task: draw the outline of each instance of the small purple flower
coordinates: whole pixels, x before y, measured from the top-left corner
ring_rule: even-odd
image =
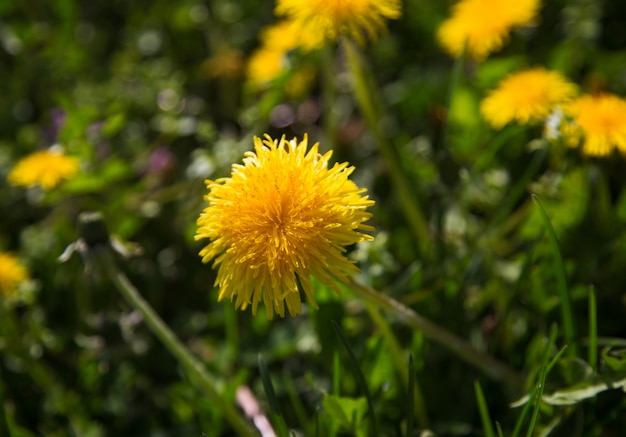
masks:
[[[147,169],[146,169],[148,173],[157,174],[163,174],[171,170],[174,165],[175,157],[169,149],[165,147],[157,147],[151,154],[148,159]]]

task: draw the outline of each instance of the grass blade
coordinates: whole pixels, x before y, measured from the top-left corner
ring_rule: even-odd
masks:
[[[331,321],[332,325],[345,348],[358,383],[363,393],[367,400],[371,425],[371,435],[378,436],[378,426],[372,399],[363,373],[360,367],[359,363],[346,338],[339,326],[333,321]]]
[[[484,435],[487,437],[496,437],[495,433],[490,416],[487,405],[480,383],[476,380],[474,384],[475,393],[480,415],[483,428]]]
[[[365,302],[366,308],[372,320],[378,329],[397,371],[405,386],[409,384],[410,371],[407,367],[407,362],[401,347],[388,322],[382,315],[378,307],[371,303]],[[422,427],[429,428],[429,422],[424,403],[422,392],[420,387],[414,379],[413,382],[414,392],[411,398],[414,410],[410,410],[416,414],[419,423]]]
[[[535,388],[532,392],[528,401],[524,406],[520,415],[517,421],[513,432],[510,437],[517,437],[521,431],[522,426],[533,402],[537,395],[539,390],[540,389],[540,384],[535,384]],[[551,330],[548,342],[542,358],[542,362],[540,374],[541,376],[547,367],[550,354],[550,351],[553,350],[556,338],[557,332],[556,326],[553,326]],[[543,391],[543,386],[541,388]]]
[[[597,371],[598,343],[597,330],[597,306],[595,288],[592,284],[589,290],[589,299],[588,303],[589,319],[588,362],[591,368],[595,371]]]
[[[271,412],[272,417],[276,426],[276,432],[281,437],[288,437],[289,435],[280,406],[277,400],[271,379],[268,369],[262,355],[259,354],[258,360],[258,364],[260,375],[266,396]]]
[[[414,407],[414,401],[415,379],[414,366],[413,359],[412,355],[409,355],[408,374],[408,395],[407,416],[407,420],[406,437],[413,437],[414,425],[413,415]]]
[[[498,435],[498,437],[504,437],[504,434],[501,426],[499,422],[495,422]]]
[[[566,350],[567,345],[563,347],[549,363],[547,363],[549,356],[555,342],[557,329],[553,328],[551,332],[549,343],[544,354],[543,363],[540,380],[535,389],[532,398],[530,399],[534,401],[534,407],[533,412],[526,437],[531,437],[533,433],[541,404],[542,397],[545,386],[545,382],[548,374]]]
[[[333,353],[333,373],[332,377],[333,385],[332,383],[333,390],[333,394],[340,396],[340,392],[341,370],[340,361],[338,352]]]
[[[569,347],[570,355],[577,355],[577,350],[575,342],[575,327],[569,294],[567,289],[566,274],[563,261],[559,247],[557,237],[548,215],[536,194],[532,194],[532,198],[535,204],[538,208],[546,229],[550,246],[554,259],[556,270],[555,274],[557,282],[557,288],[560,299],[561,316],[566,343]]]
[[[288,374],[284,373],[283,378],[285,388],[301,429],[305,431],[305,435],[312,435],[309,415],[299,395],[295,384],[292,378]]]

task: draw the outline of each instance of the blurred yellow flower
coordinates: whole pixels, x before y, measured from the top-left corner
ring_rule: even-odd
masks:
[[[385,19],[398,19],[401,14],[401,0],[311,0],[307,1],[297,0],[277,0],[275,11],[277,15],[289,17],[300,30],[302,37],[302,45],[307,49],[314,49],[319,48],[329,41],[336,41],[339,35],[344,34],[362,44],[365,42],[366,38],[374,38],[385,29]]]
[[[13,295],[20,283],[28,279],[28,273],[26,269],[19,261],[16,257],[9,253],[4,252],[0,252],[0,294],[7,296]]]
[[[583,143],[583,153],[595,156],[606,156],[615,148],[626,155],[626,100],[610,93],[601,95],[586,95],[580,97],[565,107],[566,113],[572,116],[574,122],[580,129],[584,138]]]
[[[366,193],[348,178],[355,168],[342,163],[329,168],[329,160],[332,153],[320,154],[317,143],[308,150],[308,139],[306,135],[300,143],[295,139],[288,141],[283,137],[278,141],[266,135],[264,140],[254,137],[255,152],[246,152],[243,165],[233,164],[231,177],[206,182],[209,192],[205,197],[209,204],[198,218],[196,240],[209,239],[210,243],[200,251],[203,263],[215,259],[214,267],[219,267],[215,284],[220,287],[219,299],[235,299],[235,307],[244,310],[251,305],[254,315],[260,301],[264,302],[268,318],[277,313],[284,318],[285,305],[292,316],[302,313],[299,285],[312,305],[317,308],[313,295],[312,277],[339,292],[334,280],[347,281],[350,274],[360,270],[344,256],[345,246],[374,238],[361,232],[374,230],[371,226],[363,224],[372,215],[365,209],[375,203],[362,194]]]
[[[261,31],[261,36],[262,46],[253,53],[248,62],[247,71],[248,80],[255,85],[264,85],[278,78],[288,65],[288,60],[287,55],[289,51],[296,49],[299,45],[300,39],[296,29],[291,22],[284,21],[275,25],[267,27]]]
[[[501,81],[496,89],[491,92],[481,103],[480,109],[483,116],[494,128],[501,128],[508,123],[513,121],[523,124],[544,121],[548,118],[557,105],[565,103],[575,96],[577,89],[575,85],[569,82],[559,73],[546,70],[540,67],[513,73]]]
[[[252,54],[248,62],[247,69],[247,76],[249,81],[255,85],[264,85],[278,78],[283,71],[287,63],[286,54],[284,51],[270,49],[264,48],[260,48]]]
[[[79,162],[77,158],[64,155],[55,151],[47,150],[32,153],[17,162],[9,174],[7,178],[10,184],[20,186],[30,187],[38,184],[45,190],[50,190],[58,185],[61,181],[69,179],[77,173],[79,169]]]
[[[265,48],[283,51],[288,51],[294,49],[300,45],[301,36],[298,27],[292,21],[284,20],[271,26],[267,26],[261,31],[260,40]]]
[[[507,42],[511,30],[515,27],[529,24],[537,15],[540,5],[540,0],[519,0],[515,1],[503,0],[462,0],[453,7],[452,16],[441,24],[438,33],[438,38],[440,42],[449,53],[454,56],[460,56],[467,42],[467,54],[475,59],[482,60],[492,52],[498,50]]]

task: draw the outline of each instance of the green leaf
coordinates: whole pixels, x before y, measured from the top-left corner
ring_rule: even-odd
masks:
[[[626,372],[626,348],[612,349],[607,347],[602,349],[601,355],[604,362],[611,370],[618,372]]]
[[[557,235],[561,235],[566,231],[578,225],[584,217],[590,201],[590,191],[587,171],[583,168],[576,168],[560,177],[547,178],[541,182],[533,185],[532,189],[539,197],[543,206],[548,214],[552,225]],[[522,229],[522,235],[532,238],[542,229],[542,219],[540,211],[533,209]]]
[[[107,118],[102,128],[102,135],[106,137],[111,137],[120,131],[124,126],[126,122],[126,115],[123,113],[118,113]]]
[[[350,398],[333,395],[325,395],[322,402],[323,408],[329,415],[339,426],[342,430],[354,432],[357,436],[366,435],[366,431],[363,425],[364,417],[368,408],[367,401],[364,397],[354,398]]]
[[[558,361],[557,370],[545,384],[546,390],[542,396],[542,402],[551,405],[574,405],[608,390],[621,388],[622,390],[626,389],[626,369],[610,374],[596,375],[587,363],[580,359],[573,357],[565,357]],[[513,407],[522,406],[531,398],[527,395],[512,404]],[[622,351],[617,361],[622,361],[626,358],[626,354]]]
[[[622,390],[626,389],[626,375],[622,374],[620,378],[612,378],[606,381],[598,381],[593,383],[583,384],[561,390],[559,390],[549,394],[544,394],[542,401],[551,405],[573,405],[585,400],[596,396],[600,393],[609,390],[621,388]]]
[[[74,195],[98,192],[110,189],[110,186],[116,182],[121,180],[128,176],[132,170],[128,163],[120,159],[109,159],[103,165],[100,171],[96,174],[80,174],[62,185],[62,190],[64,194],[70,194]]]

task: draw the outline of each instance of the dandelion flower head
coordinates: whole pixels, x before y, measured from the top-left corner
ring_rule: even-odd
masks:
[[[523,124],[544,121],[548,118],[557,105],[565,103],[575,96],[577,89],[575,85],[569,82],[559,73],[546,70],[541,67],[537,67],[512,74],[500,82],[497,88],[490,93],[481,103],[481,112],[484,118],[495,128],[501,128],[508,123],[513,121]]]
[[[366,38],[374,38],[385,29],[385,20],[399,18],[401,14],[401,0],[311,0],[307,1],[297,0],[278,0],[275,11],[277,15],[285,16],[301,29],[302,45],[309,50],[319,48],[327,42],[334,41],[341,35],[346,35],[363,45]]]
[[[260,39],[265,48],[287,52],[296,48],[300,45],[300,35],[298,27],[292,21],[284,20],[273,25],[265,27],[261,32]]]
[[[261,33],[262,46],[252,54],[248,62],[247,71],[247,77],[253,84],[260,85],[265,84],[279,77],[288,65],[287,55],[289,51],[296,49],[299,45],[300,38],[296,27],[290,22],[284,21],[266,28]]]
[[[19,161],[16,164],[10,172],[7,178],[12,185],[30,187],[30,186],[39,185],[46,191],[51,190],[64,180],[70,179],[79,171],[79,162],[77,158],[68,156],[54,150],[46,150],[32,153]]]
[[[573,122],[582,130],[583,142],[583,153],[594,156],[605,156],[611,153],[614,148],[626,154],[626,100],[610,93],[601,95],[584,95],[575,100],[570,104],[566,106],[566,112],[573,117]]]
[[[250,305],[255,314],[259,303],[263,301],[269,319],[276,313],[284,317],[285,305],[292,316],[302,313],[299,285],[313,306],[317,308],[313,295],[312,277],[339,292],[334,280],[347,281],[350,275],[359,271],[352,261],[345,257],[346,246],[373,238],[361,231],[372,231],[372,227],[363,223],[372,215],[365,209],[374,204],[349,177],[355,168],[343,163],[329,167],[330,152],[320,155],[317,143],[308,150],[308,140],[306,134],[302,141],[281,139],[276,141],[266,135],[264,140],[254,137],[255,152],[246,152],[243,164],[233,164],[231,177],[206,182],[209,192],[205,197],[209,204],[197,220],[196,240],[208,239],[209,243],[201,250],[200,255],[205,263],[213,259],[218,270],[215,283],[220,289],[218,300],[227,298],[235,301],[235,307],[244,310]]]
[[[460,56],[467,42],[467,51],[470,56],[481,61],[491,53],[503,47],[508,40],[511,30],[515,27],[529,24],[537,15],[540,5],[540,0],[519,0],[515,1],[503,0],[462,0],[454,6],[452,16],[441,24],[438,33],[438,39],[445,49],[453,56]]]
[[[0,252],[0,294],[6,296],[12,296],[15,292],[20,283],[28,279],[28,273],[26,269],[13,254],[5,252]]]
[[[285,68],[286,61],[284,52],[265,48],[261,48],[254,52],[248,61],[247,70],[247,76],[251,83],[258,85],[262,85],[270,82],[278,78]]]

